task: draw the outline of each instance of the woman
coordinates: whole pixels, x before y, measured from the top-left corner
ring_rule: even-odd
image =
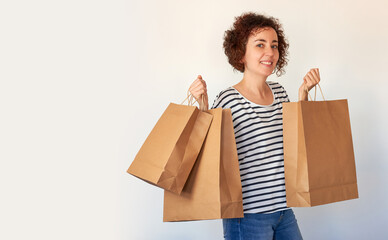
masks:
[[[232,113],[234,129],[239,160],[243,196],[244,218],[223,219],[224,238],[228,240],[295,239],[302,239],[300,231],[292,209],[287,207],[284,176],[283,142],[282,129],[282,102],[289,102],[288,96],[284,88],[277,82],[267,82],[267,78],[276,71],[278,76],[282,75],[287,64],[288,44],[281,25],[275,18],[253,13],[245,13],[236,18],[232,28],[225,32],[223,46],[229,61],[233,68],[243,73],[243,79],[238,83],[220,92],[213,103],[212,108],[230,108]],[[308,91],[320,81],[319,70],[315,68],[310,70],[305,76],[299,90],[299,101],[308,101]],[[200,74],[190,87],[191,94],[198,100],[203,93],[205,106],[208,110],[208,101],[206,85]]]

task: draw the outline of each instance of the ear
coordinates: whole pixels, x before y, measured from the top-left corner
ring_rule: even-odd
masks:
[[[245,55],[240,61],[241,64],[245,65]]]

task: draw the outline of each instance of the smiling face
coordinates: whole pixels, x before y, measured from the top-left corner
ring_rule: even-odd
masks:
[[[245,67],[245,71],[248,71],[254,74],[267,77],[272,74],[275,68],[279,58],[278,43],[278,37],[276,31],[272,28],[262,28],[252,32],[248,39],[245,55],[242,60]]]

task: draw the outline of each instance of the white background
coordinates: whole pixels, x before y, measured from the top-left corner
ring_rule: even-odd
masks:
[[[180,103],[186,96],[187,89],[199,73],[207,81],[210,105],[221,90],[240,81],[243,74],[233,72],[222,50],[223,32],[231,27],[235,17],[246,11],[268,14],[280,19],[290,43],[290,59],[285,75],[279,78],[272,74],[268,80],[280,82],[286,89],[292,101],[297,101],[297,91],[304,75],[312,68],[319,67],[321,75],[321,85],[327,99],[348,99],[355,152],[359,192],[359,199],[310,208],[294,208],[304,238],[310,240],[361,239],[388,239],[387,164],[387,87],[388,23],[386,15],[387,1],[382,0],[310,1],[177,1],[132,1],[104,0],[32,1],[15,0],[0,2],[0,239],[83,239],[125,239],[142,240],[155,239],[182,240],[222,239],[221,220],[174,223],[162,223],[163,191],[150,185],[126,173],[127,169],[154,125],[170,102]]]

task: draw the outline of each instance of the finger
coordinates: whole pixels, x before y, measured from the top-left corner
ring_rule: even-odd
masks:
[[[207,85],[205,81],[203,80],[201,81],[206,88],[207,86]]]
[[[308,76],[309,82],[309,87],[311,87],[315,85],[316,80],[314,76],[312,76],[311,72]]]
[[[312,80],[310,76],[308,75],[306,75],[305,79],[307,83],[308,90],[310,90],[312,86]]]
[[[204,81],[200,75],[198,77],[193,83],[198,84],[198,83],[202,84],[206,86],[206,84],[205,79]]]
[[[318,68],[315,68],[314,71],[314,73],[318,81],[320,80],[320,76]]]
[[[198,79],[194,81],[190,87],[191,88],[198,88],[196,87],[200,86],[204,84]]]
[[[196,99],[197,101],[198,99],[202,94],[207,95],[207,89],[206,82],[203,80],[201,75],[198,75],[196,80],[192,83],[189,89],[189,91]]]
[[[197,78],[196,80],[194,80],[192,84],[191,83],[190,88],[196,87],[200,82]]]
[[[200,88],[193,89],[192,92],[202,94],[207,94],[207,90],[204,88],[198,87]]]
[[[192,92],[192,96],[198,101],[200,98],[202,94],[199,92]]]
[[[320,80],[320,76],[319,69],[318,68],[314,68],[314,71],[313,72],[316,77],[317,81],[317,84]]]
[[[198,75],[197,80],[199,80],[200,83],[201,81],[201,83],[206,85],[206,84],[201,75]]]
[[[304,82],[304,87],[305,89],[309,89],[309,84],[308,77],[306,76],[303,78]]]
[[[317,67],[316,71],[318,78],[317,84],[318,83],[320,82],[320,75],[319,70]]]
[[[207,89],[204,85],[201,84],[197,86],[192,88],[192,90],[197,91],[203,89],[204,89],[206,93]]]
[[[201,75],[198,75],[194,82],[202,81],[203,80]]]
[[[308,87],[310,81],[309,77],[310,78],[306,73],[306,76],[304,78],[305,83]]]
[[[320,79],[320,77],[318,73],[316,71],[315,73],[314,78],[315,82],[314,80],[315,85],[319,83]]]
[[[206,83],[202,80],[198,82],[192,85],[194,86],[192,87],[196,87],[201,86],[205,88],[207,87]]]
[[[194,96],[194,98],[198,100],[201,95],[204,95],[203,91],[194,91],[190,93]]]
[[[192,92],[194,92],[204,88],[201,82],[197,82],[199,83],[194,83],[189,87],[189,91]]]
[[[318,76],[315,75],[317,74],[313,71],[311,72],[309,72],[308,75],[309,76],[311,80],[314,85],[318,82]]]
[[[199,85],[195,86],[193,86],[189,88],[189,91],[196,91],[200,89],[202,87]]]
[[[318,75],[315,69],[309,72],[314,78],[318,78]]]

